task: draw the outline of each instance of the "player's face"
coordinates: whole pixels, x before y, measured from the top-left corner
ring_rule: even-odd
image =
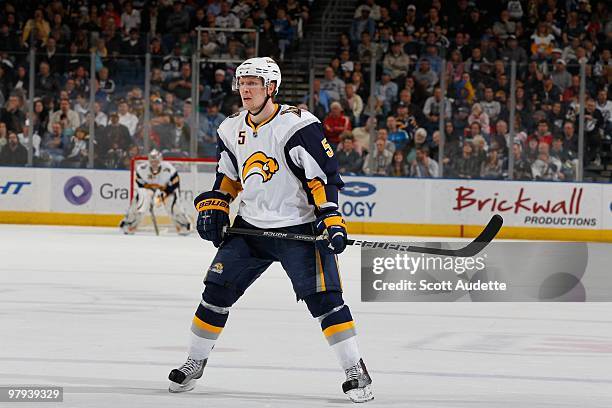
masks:
[[[266,89],[263,84],[263,80],[258,77],[241,77],[238,81],[238,86],[243,105],[248,110],[258,110],[264,102],[266,97]]]
[[[158,160],[150,160],[150,162],[151,170],[155,173],[159,171],[160,165],[160,161]]]

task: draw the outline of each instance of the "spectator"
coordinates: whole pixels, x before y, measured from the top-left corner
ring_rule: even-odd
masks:
[[[330,98],[328,92],[321,89],[321,82],[318,78],[313,81],[313,113],[319,120],[323,120],[329,111]],[[303,99],[303,103],[308,104],[309,102],[310,95],[305,95]]]
[[[596,108],[596,101],[590,97],[586,102],[584,114],[584,118],[585,157],[584,156],[585,164],[592,163],[596,165],[601,165],[601,159],[600,155],[601,149],[601,144],[603,137],[603,131],[605,124],[602,113]],[[579,114],[577,120],[580,121]]]
[[[386,124],[388,135],[388,140],[395,144],[395,150],[403,150],[407,145],[410,140],[409,136],[405,130],[399,128],[396,118],[392,115],[387,117]]]
[[[324,78],[321,82],[321,89],[325,90],[330,98],[334,101],[339,101],[344,95],[345,82],[337,77],[332,67],[330,66],[325,68],[324,74]]]
[[[343,97],[340,102],[343,106],[344,111],[349,113],[349,116],[351,120],[351,123],[354,127],[360,123],[360,118],[364,108],[363,101],[359,95],[355,93],[354,88],[352,84],[347,84],[345,87],[344,99]]]
[[[163,152],[164,157],[188,157],[190,149],[190,144],[191,136],[189,127],[185,122],[182,110],[178,110],[174,112],[173,121],[172,137],[169,141],[169,145]]]
[[[35,95],[40,97],[47,96],[52,97],[56,97],[60,89],[59,83],[55,75],[51,73],[49,63],[46,61],[42,61],[39,66],[39,73],[36,77],[35,84]]]
[[[180,43],[177,42],[174,46],[171,54],[166,56],[163,61],[162,67],[162,71],[164,80],[169,81],[176,78],[180,76],[181,67],[185,64],[189,64],[189,59],[181,54],[181,48]]]
[[[102,67],[98,72],[99,90],[105,94],[109,98],[114,94],[115,90],[115,82],[109,78],[109,71],[107,67]]]
[[[182,1],[174,1],[172,13],[169,14],[166,20],[166,30],[169,34],[165,36],[170,41],[176,41],[179,35],[182,33],[188,32],[190,23],[190,18],[189,14],[183,7]]]
[[[490,126],[489,117],[486,112],[482,109],[482,107],[479,103],[475,103],[472,107],[471,113],[468,119],[468,124],[477,123],[479,124],[483,135],[488,136],[490,132]]]
[[[80,118],[78,113],[71,109],[70,102],[68,99],[62,99],[60,102],[60,109],[52,113],[49,120],[48,128],[47,128],[49,132],[52,132],[52,125],[60,121],[62,115],[65,115],[67,122],[68,127],[71,129],[77,129],[80,125]]]
[[[134,137],[136,132],[139,120],[138,117],[129,111],[129,106],[126,100],[122,99],[118,105],[118,111],[119,123],[125,126],[128,130],[131,137]]]
[[[565,60],[561,59],[557,59],[553,73],[551,74],[551,78],[553,83],[559,90],[561,94],[565,91],[565,89],[572,85],[572,76],[567,72],[566,68],[566,64]]]
[[[597,94],[596,107],[601,114],[604,121],[603,128],[608,136],[612,134],[612,102],[608,98],[608,92],[604,89],[600,89]],[[612,67],[612,60],[610,65]]]
[[[180,76],[176,78],[170,80],[167,84],[167,89],[183,101],[191,96],[192,89],[194,86],[194,78],[192,78],[192,74],[191,65],[188,63],[184,63],[181,68]],[[199,84],[200,92],[204,91],[204,86]]]
[[[41,156],[46,162],[46,164],[52,167],[59,167],[64,158],[64,149],[67,147],[67,143],[70,137],[66,137],[63,126],[67,122],[64,120],[52,123],[50,132],[43,139]]]
[[[389,114],[398,97],[398,86],[395,82],[391,81],[391,73],[387,70],[383,70],[380,82],[377,82],[375,88],[375,96],[379,105],[382,106],[382,112],[385,116]]]
[[[394,177],[408,177],[410,174],[410,170],[404,156],[403,152],[397,149],[393,154],[391,162],[387,168],[386,175]]]
[[[503,161],[497,148],[494,148],[489,150],[485,161],[481,163],[480,173],[480,177],[484,179],[502,179],[502,175],[503,169],[502,170]]]
[[[121,27],[124,34],[127,37],[132,29],[138,30],[141,24],[141,20],[140,11],[134,9],[131,1],[127,1],[124,5],[124,10],[121,16]]]
[[[214,81],[212,84],[204,86],[204,90],[201,95],[201,101],[205,101],[206,103],[215,105],[222,106],[226,100],[227,96],[231,95],[231,87],[230,83],[226,79],[226,72],[221,69],[216,69],[214,76]]]
[[[381,49],[378,44],[372,42],[372,36],[367,32],[363,32],[361,35],[361,40],[357,47],[357,60],[363,65],[367,67],[371,66],[371,61],[378,59],[381,52]]]
[[[10,96],[6,105],[0,111],[0,122],[5,123],[8,131],[11,132],[20,133],[25,122],[25,113],[21,110],[20,106],[21,104],[19,96],[14,94]]]
[[[374,145],[371,141],[371,136],[376,133],[376,127],[377,121],[375,116],[370,116],[363,127],[357,127],[353,129],[352,134],[354,138],[354,143],[356,151],[361,152],[363,156],[363,153],[371,151],[371,144]]]
[[[330,114],[325,119],[323,123],[324,132],[327,139],[335,152],[337,146],[340,142],[340,136],[343,132],[352,130],[349,118],[343,114],[341,103],[337,102],[332,102],[330,109]]]
[[[450,101],[446,98],[442,99],[442,90],[438,87],[434,88],[433,96],[426,99],[423,111],[423,113],[427,119],[423,126],[428,130],[428,133],[433,133],[433,131],[438,129],[440,116],[442,113],[444,118],[451,118],[452,110]]]
[[[124,167],[124,159],[127,154],[127,151],[132,144],[132,140],[130,137],[128,128],[119,122],[119,115],[115,112],[111,112],[110,117],[110,123],[106,128],[103,136],[100,142],[101,158],[108,169],[119,169]]]
[[[216,17],[216,26],[221,28],[236,29],[240,28],[240,20],[237,15],[230,10],[230,4],[226,2],[222,2],[220,12]]]
[[[499,20],[493,24],[493,33],[500,39],[504,41],[510,36],[515,34],[516,30],[516,22],[512,21],[509,10],[505,9],[501,11]]]
[[[280,61],[284,60],[284,56],[287,49],[293,40],[294,32],[292,25],[286,14],[286,10],[282,8],[278,8],[276,18],[273,22],[274,30],[277,36],[280,50]],[[238,26],[239,28],[239,21]]]
[[[340,173],[347,175],[356,175],[360,174],[363,166],[363,159],[356,151],[354,147],[354,139],[349,130],[343,134],[342,141],[342,149],[336,153]]]
[[[425,88],[428,93],[433,93],[434,87],[438,82],[438,76],[431,68],[429,60],[423,57],[420,61],[416,71],[413,74],[414,79]]]
[[[364,4],[359,5],[355,10],[353,18],[358,20],[363,14],[363,10],[365,9],[369,10],[369,17],[376,21],[380,20],[381,16],[381,7],[376,4],[375,0],[366,0]]]
[[[7,137],[7,144],[1,149],[0,154],[0,166],[25,166],[27,162],[28,155],[27,150],[19,141],[17,135],[14,131],[9,131]]]
[[[480,102],[481,107],[483,111],[488,117],[491,122],[496,122],[501,112],[501,104],[494,99],[494,93],[492,87],[486,87],[484,93],[484,100]]]
[[[466,179],[478,178],[480,169],[476,160],[472,153],[473,153],[473,148],[472,143],[468,141],[464,141],[462,149],[462,155],[454,160],[452,162],[454,174],[459,178]]]
[[[359,6],[361,14],[353,20],[350,31],[350,37],[352,42],[355,43],[359,42],[362,37],[362,33],[367,32],[371,39],[375,33],[375,21],[370,17],[371,9],[370,7],[366,5]]]
[[[495,132],[491,134],[489,140],[491,145],[496,145],[500,151],[498,153],[502,156],[506,156],[508,149],[508,143],[510,136],[508,133],[508,126],[507,122],[503,120],[498,120],[495,125]]]
[[[381,139],[384,141],[385,145],[385,149],[387,149],[390,153],[394,153],[396,148],[395,144],[389,140],[388,139],[388,130],[385,128],[381,128],[377,130],[377,139]]]
[[[421,145],[416,150],[416,160],[412,164],[410,173],[411,177],[424,178],[432,178],[439,177],[439,170],[438,163],[434,159],[429,157],[429,148],[425,145]]]
[[[557,165],[551,161],[549,153],[549,145],[545,144],[540,144],[538,148],[538,153],[537,160],[534,161],[531,167],[533,176],[535,180],[541,180],[556,181],[563,180],[563,175]]]
[[[553,143],[550,152],[551,161],[558,167],[563,175],[563,180],[568,181],[574,180],[577,163],[576,156],[570,151],[566,151],[564,148],[564,139],[560,136],[558,136],[553,139]]]
[[[51,30],[49,23],[44,19],[43,8],[35,9],[34,16],[35,17],[28,20],[23,28],[22,39],[21,39],[23,47],[29,48],[29,42],[32,41],[35,46],[44,46],[48,40]]]
[[[0,122],[0,152],[4,146],[8,143],[8,131],[5,123],[4,122]]]
[[[94,120],[96,125],[99,127],[103,127],[107,126],[108,122],[109,122],[108,117],[104,111],[103,113],[102,107],[100,103],[96,101],[94,104],[94,108],[95,118]]]
[[[393,154],[385,148],[386,142],[383,138],[376,140],[374,150],[366,157],[363,168],[364,173],[369,176],[383,176],[387,175],[387,170],[393,158]]]
[[[219,105],[211,104],[208,108],[207,113],[203,119],[202,124],[201,133],[202,155],[205,157],[214,157],[216,154],[217,134],[217,130],[220,125],[225,119],[225,115],[219,112]]]
[[[391,45],[391,51],[384,56],[383,65],[383,70],[389,70],[392,81],[399,81],[403,82],[403,80],[410,68],[410,58],[404,52],[401,44],[396,42]]]
[[[65,158],[61,164],[63,167],[82,168],[86,168],[88,161],[89,137],[86,130],[79,128],[71,138],[69,143],[65,151]]]

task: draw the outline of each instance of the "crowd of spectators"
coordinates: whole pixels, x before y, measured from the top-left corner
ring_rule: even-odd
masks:
[[[244,28],[259,31],[259,55],[271,56],[280,61],[297,44],[309,15],[311,0],[186,0],[123,0],[92,2],[77,0],[62,1],[52,0],[21,3],[11,0],[0,4],[0,165],[24,165],[27,161],[27,146],[32,143],[35,166],[83,167],[87,165],[90,140],[94,140],[95,168],[127,168],[131,158],[143,152],[145,127],[149,128],[150,146],[169,156],[186,156],[190,153],[192,115],[198,114],[197,148],[199,156],[214,157],[216,150],[216,130],[224,118],[240,108],[240,99],[231,91],[231,82],[235,68],[244,59],[255,55],[256,32],[230,32],[217,30]],[[196,105],[191,99],[193,79],[191,59],[197,48],[198,35],[200,42],[200,99]],[[151,78],[150,121],[146,124],[144,108],[145,55],[151,53]],[[95,85],[94,113],[90,114],[90,86]],[[28,95],[30,76],[34,78],[35,94]],[[34,72],[30,72],[30,50],[34,50]],[[92,53],[96,78],[90,78]],[[33,99],[33,114],[27,114],[29,99]],[[92,120],[95,138],[89,136]]]
[[[585,63],[586,91],[584,114],[584,167],[603,168],[610,162],[610,144],[612,140],[612,21],[608,2],[603,1],[507,0],[493,2],[462,0],[443,4],[440,0],[415,1],[383,0],[363,0],[356,10],[350,30],[339,37],[336,54],[325,69],[323,78],[314,82],[314,113],[322,120],[328,141],[337,147],[341,170],[349,174],[422,177],[439,177],[440,115],[443,115],[445,142],[443,160],[444,177],[501,179],[508,177],[509,154],[514,158],[514,178],[525,180],[575,180],[578,159],[580,64]],[[510,138],[511,61],[516,61],[516,109],[514,117],[515,138]],[[375,84],[369,83],[373,59],[376,69]]]

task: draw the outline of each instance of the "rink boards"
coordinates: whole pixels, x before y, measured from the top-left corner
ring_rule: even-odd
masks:
[[[505,222],[500,236],[505,238],[600,241],[612,242],[612,184],[433,179],[355,177],[342,177],[347,184],[339,197],[340,207],[348,222],[350,233],[467,237],[476,236],[494,213],[502,215]],[[0,168],[0,223],[106,226],[116,226],[129,203],[129,173],[125,171],[69,169]],[[188,209],[195,194],[211,187],[214,173],[181,173],[182,196]]]

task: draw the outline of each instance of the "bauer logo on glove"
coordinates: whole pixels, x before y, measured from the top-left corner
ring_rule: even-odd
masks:
[[[201,201],[196,204],[196,210],[199,212],[210,210],[217,210],[224,211],[229,213],[229,202],[224,199],[219,199],[211,198],[209,199],[205,199]]]
[[[197,226],[197,230],[201,238],[205,240],[212,241],[216,248],[222,244],[224,236],[224,229],[229,223],[229,204],[231,199],[230,195],[222,193],[218,191],[210,191],[200,194],[194,201],[195,208],[198,212]]]

